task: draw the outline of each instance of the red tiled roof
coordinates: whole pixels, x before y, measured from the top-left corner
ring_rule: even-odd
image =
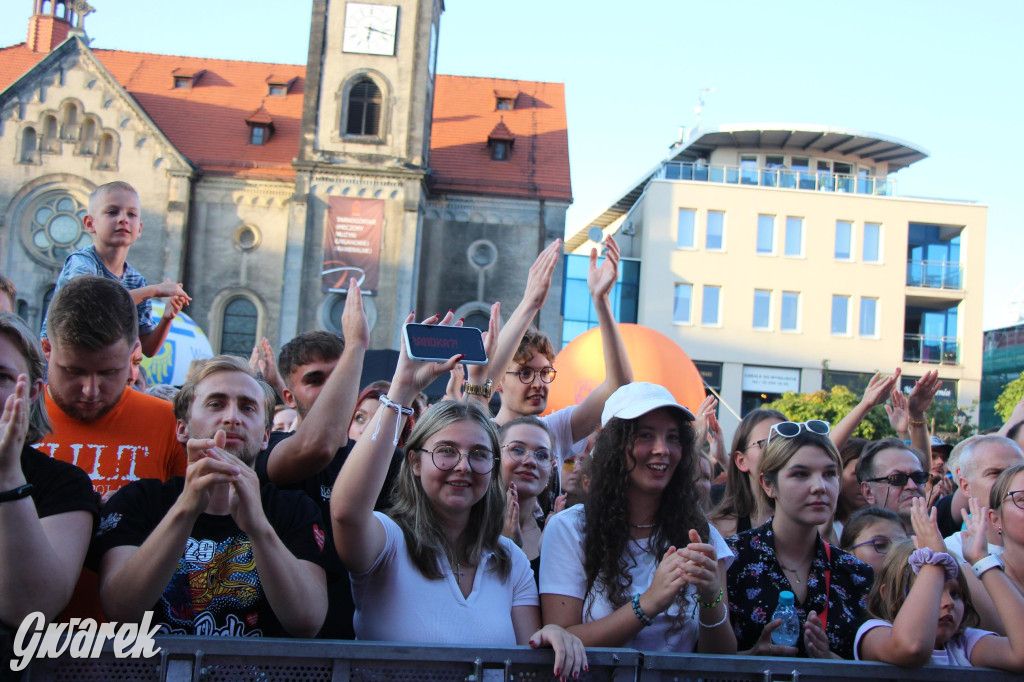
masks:
[[[488,141],[493,140],[497,140],[514,141],[515,136],[508,127],[507,127],[502,119],[491,131],[488,136]]]
[[[541,197],[571,201],[567,127],[563,84],[486,78],[438,75],[436,79],[430,161],[432,172],[431,187],[434,192],[497,195],[526,198]],[[491,161],[487,137],[502,122],[516,141],[507,161]],[[510,110],[496,110],[496,97],[497,93],[518,92],[514,108]]]
[[[290,179],[295,176],[291,162],[298,154],[306,66],[211,59],[97,49],[92,51],[181,153],[205,172],[268,179]],[[439,75],[436,79],[431,146],[431,186],[434,192],[553,198],[571,201],[564,91],[563,84]],[[0,91],[4,90],[45,57],[22,44],[0,49]],[[489,133],[502,122],[517,142],[507,161],[492,161],[487,144]],[[273,122],[275,133],[264,145],[250,145],[246,119],[262,108]],[[496,93],[518,93],[513,110],[496,110]],[[173,74],[200,74],[192,88],[174,88]],[[268,83],[292,82],[285,96],[268,97]]]
[[[261,105],[260,108],[250,114],[246,119],[246,123],[273,125],[274,121],[263,105]]]

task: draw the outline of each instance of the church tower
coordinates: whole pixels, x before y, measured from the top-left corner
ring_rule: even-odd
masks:
[[[94,11],[92,7],[82,0],[33,0],[33,13],[30,19],[26,44],[33,52],[48,53],[61,43],[72,33],[84,34],[83,22],[85,16]]]
[[[438,33],[443,0],[314,0],[296,181],[296,192],[289,220],[286,272],[297,272],[301,262],[301,277],[289,277],[283,286],[282,339],[311,328],[337,329],[349,278],[354,276],[367,296],[364,300],[371,326],[371,345],[380,348],[397,347],[402,320],[416,303],[417,255],[429,152]]]

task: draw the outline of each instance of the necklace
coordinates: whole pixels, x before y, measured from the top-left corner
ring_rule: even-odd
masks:
[[[457,561],[455,565],[452,569],[453,575],[455,575],[459,584],[463,576],[461,569],[461,564]]]
[[[656,526],[655,522],[650,524],[631,524],[632,527],[638,529],[650,529],[655,527]]]
[[[800,584],[801,582],[799,578],[799,574],[796,569],[786,567],[779,562],[780,567],[786,572],[790,573],[793,577],[796,584]]]

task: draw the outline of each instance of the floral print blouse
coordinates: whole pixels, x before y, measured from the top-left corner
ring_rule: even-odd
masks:
[[[779,592],[793,589],[775,556],[772,519],[763,525],[726,539],[736,558],[728,572],[728,593],[731,623],[736,634],[738,649],[744,651],[754,646],[778,605]],[[818,535],[816,552],[807,581],[806,601],[795,603],[801,623],[805,622],[808,610],[812,610],[821,615],[826,601],[826,570],[831,569],[826,630],[831,651],[845,659],[853,659],[854,641],[859,625],[866,620],[866,599],[873,582],[873,568],[837,547],[830,546],[831,562],[827,557],[823,540]],[[800,656],[806,656],[802,630],[798,646]]]

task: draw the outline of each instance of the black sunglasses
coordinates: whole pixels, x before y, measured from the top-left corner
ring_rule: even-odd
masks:
[[[869,479],[865,482],[887,482],[890,486],[897,487],[903,487],[907,485],[908,480],[912,480],[916,485],[920,486],[925,484],[929,481],[931,477],[930,473],[922,471],[917,471],[912,473],[898,472],[888,476]]]

